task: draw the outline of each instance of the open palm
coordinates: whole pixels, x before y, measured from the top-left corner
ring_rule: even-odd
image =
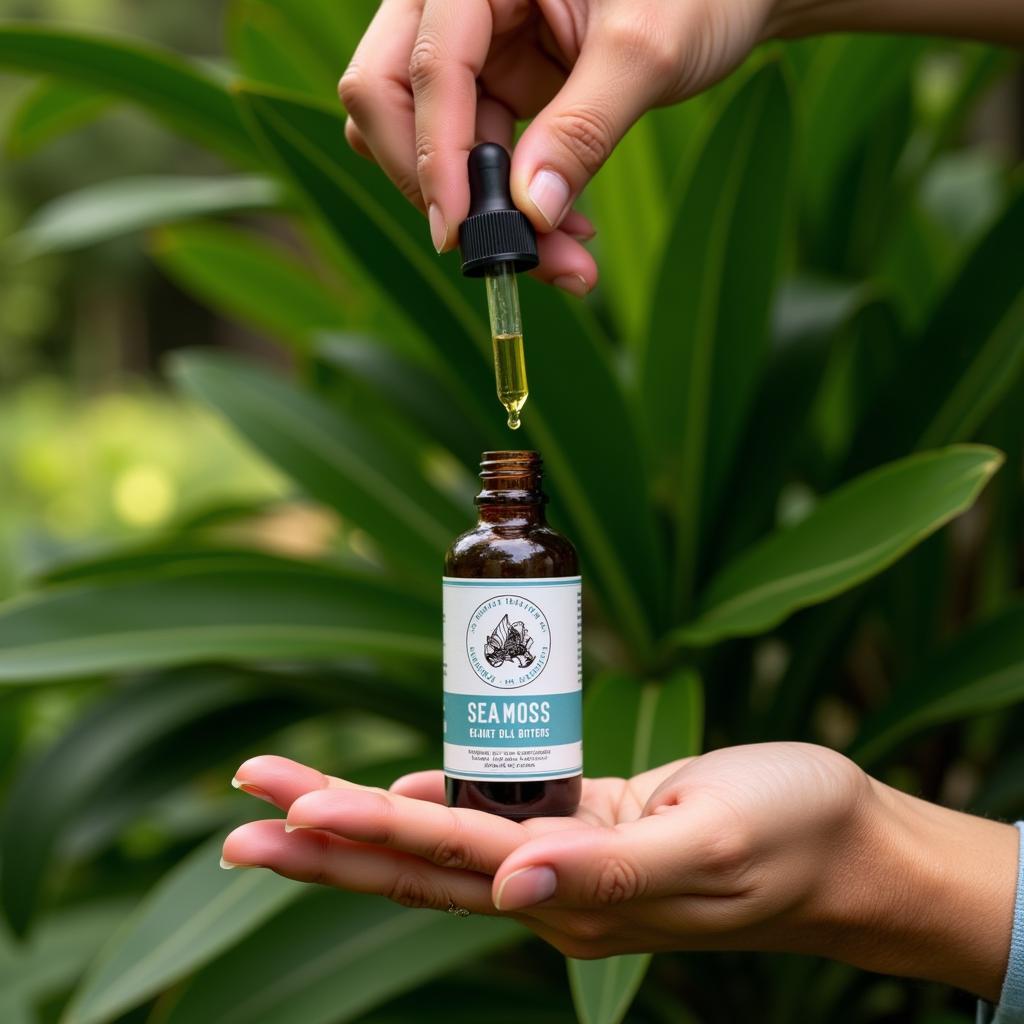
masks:
[[[626,951],[747,946],[788,948],[786,919],[808,913],[808,900],[819,895],[822,857],[862,822],[857,810],[870,792],[870,781],[855,765],[834,752],[804,744],[767,744],[721,751],[663,766],[630,779],[585,779],[580,809],[573,817],[510,821],[484,812],[446,807],[441,772],[416,773],[398,780],[390,791],[360,787],[279,757],[257,757],[240,766],[235,785],[288,811],[288,818],[253,822],[236,829],[224,843],[227,866],[266,866],[288,877],[384,896],[408,906],[511,914],[568,955],[593,958]]]

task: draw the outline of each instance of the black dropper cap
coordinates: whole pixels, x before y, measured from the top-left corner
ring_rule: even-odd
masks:
[[[469,215],[460,228],[460,244],[463,258],[462,273],[470,277],[481,277],[490,267],[509,262],[517,273],[537,267],[538,261],[535,232],[528,218],[514,206],[510,191],[510,158],[503,146],[493,143],[480,143],[469,153],[468,167],[471,202]]]

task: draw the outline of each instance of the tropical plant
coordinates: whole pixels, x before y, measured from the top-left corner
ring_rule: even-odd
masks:
[[[0,946],[2,1019],[28,1021],[44,996],[56,1001],[85,969],[60,1018],[67,1024],[141,1020],[148,1007],[170,1024],[462,1020],[515,1020],[564,1020],[569,1007],[553,954],[507,920],[447,917],[298,885],[262,873],[217,871],[219,836],[244,813],[240,797],[216,796],[238,757],[275,748],[375,784],[438,759],[440,571],[443,549],[468,524],[473,468],[481,450],[509,446],[494,394],[481,289],[429,249],[426,227],[376,168],[347,149],[332,88],[369,15],[369,0],[236,0],[230,7],[227,66],[203,65],[141,43],[32,24],[0,26],[0,67],[47,78],[11,121],[12,144],[65,129],[118,103],[132,103],[224,160],[225,172],[209,179],[162,177],[92,186],[38,212],[11,244],[23,257],[144,230],[158,265],[201,301],[280,342],[293,367],[287,374],[217,350],[181,350],[168,367],[179,389],[216,410],[306,498],[334,510],[356,539],[308,560],[219,542],[200,518],[145,546],[52,568],[0,611],[0,731],[10,736],[0,895],[10,929],[27,945]],[[1024,807],[1021,764],[1011,759],[1024,691],[1024,605],[1021,601],[1024,190],[1008,162],[956,148],[970,111],[1011,62],[995,50],[904,39],[841,37],[764,49],[711,94],[641,121],[593,183],[584,201],[597,223],[604,286],[587,304],[528,282],[522,294],[532,389],[521,440],[543,453],[554,518],[581,549],[587,615],[585,744],[588,774],[623,773],[725,743],[785,737],[832,743],[882,775],[935,796],[952,785],[949,765],[989,775],[968,797],[995,814]],[[630,957],[569,965],[572,999],[583,1024],[691,1020],[874,1021],[897,1008],[909,1019],[937,1021],[942,999],[808,958],[662,957]],[[30,759],[15,744],[25,707],[38,688],[74,694],[85,711]],[[223,509],[218,522],[257,514]]]

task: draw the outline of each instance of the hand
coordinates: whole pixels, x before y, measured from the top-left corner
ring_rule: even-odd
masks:
[[[578,295],[587,293],[597,281],[596,263],[579,242],[595,233],[588,220],[571,210],[572,204],[632,124],[650,107],[679,100],[709,86],[737,65],[759,39],[774,0],[383,0],[338,87],[348,114],[346,137],[358,152],[376,161],[410,200],[428,214],[432,239],[439,253],[453,248],[469,205],[466,163],[469,150],[479,141],[499,142],[511,150],[516,119],[534,118],[512,153],[513,198],[539,231],[540,277]]]
[[[573,818],[542,818],[516,823],[477,811],[446,808],[439,771],[404,776],[388,791],[359,787],[278,757],[257,757],[241,765],[234,784],[287,810],[287,819],[252,822],[233,831],[224,844],[227,865],[264,866],[291,878],[386,896],[405,905],[445,909],[453,902],[475,913],[512,915],[568,956],[590,958],[628,952],[693,949],[783,950],[829,956],[872,969],[944,981],[996,1000],[1008,951],[1016,866],[1016,832],[1012,828],[930,805],[882,786],[836,752],[807,744],[777,743],[725,749],[656,769],[633,778],[585,780],[581,808]]]

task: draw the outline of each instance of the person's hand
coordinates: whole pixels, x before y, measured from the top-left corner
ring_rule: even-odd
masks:
[[[996,999],[1009,944],[1016,860],[1016,830],[930,805],[878,784],[840,754],[807,744],[777,743],[727,749],[661,767],[632,779],[586,779],[577,816],[512,822],[483,812],[445,807],[441,772],[418,773],[396,781],[390,792],[359,787],[281,758],[264,755],[241,765],[235,785],[286,810],[288,818],[253,822],[234,830],[223,845],[227,866],[265,866],[287,877],[382,895],[409,906],[445,909],[454,904],[475,913],[511,915],[570,957],[591,958],[638,951],[731,948],[815,953],[878,970],[946,981]]]
[[[650,107],[680,100],[711,85],[740,63],[762,34],[775,0],[384,0],[339,83],[339,94],[348,113],[346,136],[355,150],[376,161],[405,195],[429,216],[430,234],[439,253],[452,249],[469,205],[466,155],[477,141],[499,142],[511,150],[516,119],[534,118],[513,149],[512,196],[540,233],[538,276],[576,294],[586,294],[597,281],[596,263],[579,242],[594,235],[590,222],[570,208],[630,126]]]

